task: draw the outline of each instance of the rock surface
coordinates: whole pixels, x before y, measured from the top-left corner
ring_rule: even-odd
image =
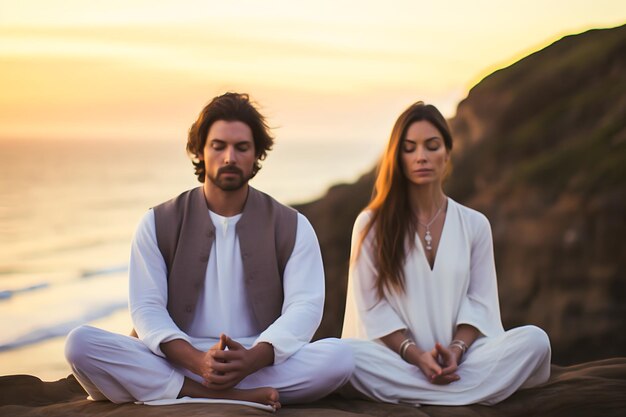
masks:
[[[316,417],[365,416],[384,417],[388,416],[407,417],[455,417],[460,416],[493,417],[561,416],[568,417],[588,416],[621,417],[626,409],[626,399],[623,395],[626,390],[626,357],[566,367],[553,366],[551,379],[541,387],[520,391],[501,403],[491,407],[478,405],[457,407],[425,406],[417,408],[405,405],[383,404],[360,400],[347,400],[334,396],[309,404],[283,407],[275,414],[286,417]],[[143,417],[176,416],[181,417],[262,416],[269,416],[268,412],[244,406],[215,404],[190,404],[163,406],[152,406],[129,404],[118,405],[108,402],[93,402],[85,399],[86,395],[72,376],[55,382],[42,382],[37,378],[25,375],[0,377],[0,416],[23,417],[44,416],[48,417],[95,416],[120,417]]]
[[[456,115],[450,122],[454,137],[453,170],[445,189],[452,198],[486,214],[492,223],[503,322],[506,328],[533,323],[546,330],[552,339],[554,363],[567,364],[626,354],[626,148],[626,25],[617,28],[592,31],[564,38],[508,67],[491,74],[474,87],[460,104]],[[351,229],[356,216],[369,200],[374,178],[373,170],[353,184],[334,186],[322,199],[296,207],[310,219],[318,234],[326,267],[327,301],[325,317],[316,337],[340,335],[346,288]]]

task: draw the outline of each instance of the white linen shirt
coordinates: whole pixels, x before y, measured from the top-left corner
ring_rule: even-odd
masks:
[[[167,272],[165,263],[157,244],[154,212],[150,209],[141,220],[132,243],[129,270],[129,303],[132,320],[139,337],[153,353],[164,357],[159,344],[177,339],[185,340],[200,350],[206,351],[218,341],[220,333],[226,334],[248,348],[262,342],[270,343],[274,349],[274,365],[283,362],[310,340],[321,321],[324,301],[324,276],[322,260],[318,242],[312,226],[304,216],[298,213],[295,245],[284,270],[283,279],[284,299],[280,318],[258,334],[252,309],[246,302],[243,272],[239,241],[235,231],[235,226],[241,216],[224,217],[208,211],[216,228],[215,238],[207,266],[204,292],[200,294],[194,318],[187,334],[177,327],[167,310]]]

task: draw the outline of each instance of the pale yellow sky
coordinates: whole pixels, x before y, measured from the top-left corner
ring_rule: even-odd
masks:
[[[480,78],[564,36],[598,27],[611,27],[626,23],[626,3],[622,1],[482,1],[324,1],[306,2],[282,1],[158,1],[130,0],[0,1],[0,139],[61,138],[102,139],[149,139],[180,140],[203,105],[213,96],[228,90],[249,92],[267,114],[279,138],[294,140],[379,140],[386,137],[395,117],[410,103],[421,98],[438,106],[448,117],[453,115],[457,104]]]

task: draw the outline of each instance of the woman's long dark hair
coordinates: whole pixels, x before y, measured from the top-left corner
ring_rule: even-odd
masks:
[[[413,236],[417,230],[416,218],[412,213],[408,197],[408,181],[402,170],[401,157],[402,142],[405,138],[409,126],[415,122],[424,120],[429,122],[438,129],[443,138],[445,146],[449,152],[452,148],[452,138],[446,121],[437,108],[419,101],[413,104],[401,114],[394,124],[387,147],[379,166],[372,198],[366,209],[371,211],[372,215],[362,233],[359,247],[361,247],[365,238],[372,229],[374,230],[373,246],[375,251],[374,256],[378,271],[376,282],[377,293],[380,299],[384,298],[385,289],[390,290],[394,289],[403,293],[405,289],[404,264],[406,257],[406,244],[408,236]]]

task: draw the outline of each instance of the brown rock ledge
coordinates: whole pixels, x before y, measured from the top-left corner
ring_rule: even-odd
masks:
[[[520,391],[505,401],[493,407],[477,405],[458,407],[424,406],[419,408],[403,405],[383,404],[358,400],[347,400],[334,396],[309,404],[283,407],[276,415],[305,417],[356,416],[420,416],[445,417],[468,416],[482,417],[509,416],[624,416],[626,411],[626,357],[585,363],[567,367],[553,365],[551,379],[541,387]],[[43,382],[37,377],[26,375],[0,376],[0,416],[61,416],[65,417],[78,416],[121,417],[175,416],[182,417],[201,416],[205,417],[222,416],[269,416],[267,412],[242,406],[193,404],[155,407],[130,404],[117,405],[107,402],[92,402],[85,399],[85,393],[72,376],[53,382]]]

